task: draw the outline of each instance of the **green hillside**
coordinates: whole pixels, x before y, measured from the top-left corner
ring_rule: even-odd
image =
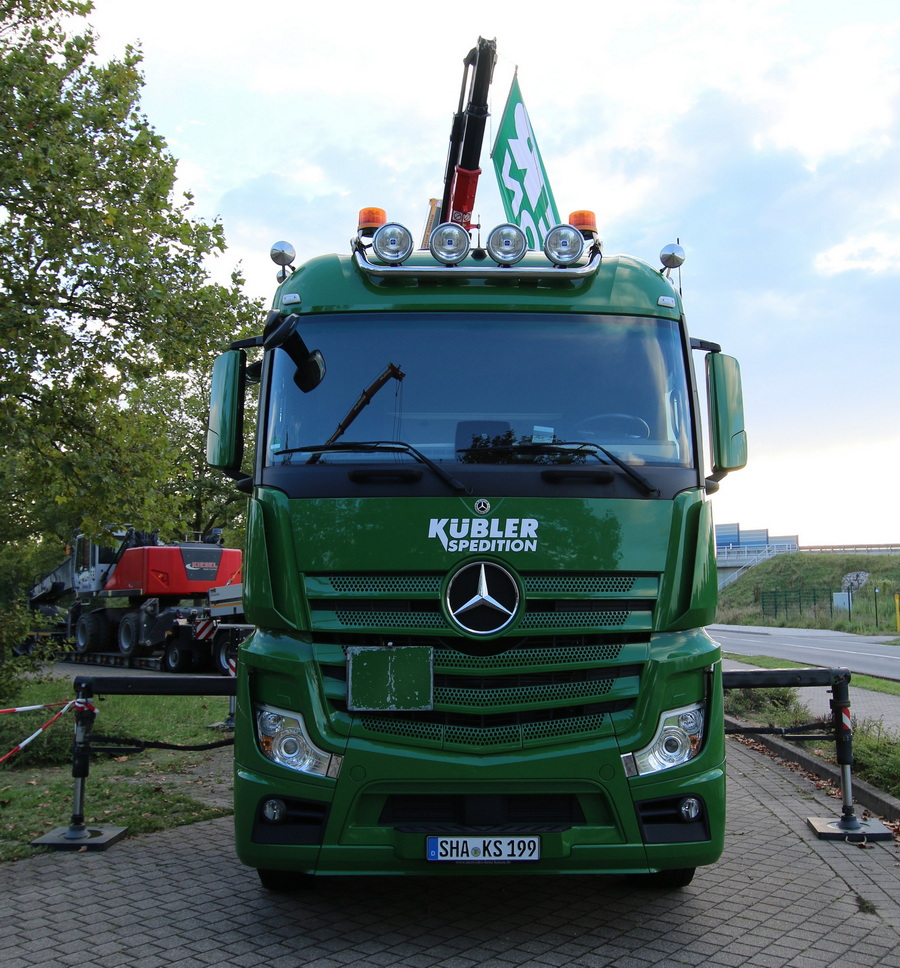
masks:
[[[717,621],[726,624],[824,628],[863,634],[890,634],[898,631],[894,595],[900,592],[900,556],[877,556],[854,554],[819,554],[797,553],[778,556],[749,569],[721,592]],[[850,613],[831,609],[830,593],[844,590],[843,578],[863,572],[869,576],[853,594]],[[778,592],[775,608],[766,592]]]

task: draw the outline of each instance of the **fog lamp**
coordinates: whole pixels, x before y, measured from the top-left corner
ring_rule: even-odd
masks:
[[[702,811],[702,805],[698,798],[694,797],[686,797],[680,803],[679,808],[682,819],[686,822],[694,822],[700,818]]]
[[[557,266],[562,267],[575,263],[581,256],[584,246],[584,239],[580,231],[571,225],[562,224],[553,227],[547,235],[544,243],[543,250],[548,259]]]
[[[524,256],[527,250],[527,238],[523,230],[511,223],[505,223],[493,228],[487,239],[486,248],[491,258],[501,266],[510,266],[519,262]]]
[[[269,823],[277,824],[282,822],[286,814],[286,806],[283,800],[273,798],[265,801],[262,806],[262,817]]]
[[[396,223],[386,223],[378,228],[374,235],[372,244],[375,253],[380,260],[390,265],[399,265],[411,255],[414,245],[411,233],[404,227]]]
[[[433,257],[439,262],[446,265],[455,265],[462,261],[468,253],[470,248],[470,239],[469,234],[462,226],[452,223],[442,223],[433,230],[429,239],[429,249]]]

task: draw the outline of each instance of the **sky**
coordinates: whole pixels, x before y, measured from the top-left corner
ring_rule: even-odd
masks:
[[[270,301],[276,282],[268,248],[277,240],[291,241],[302,259],[325,252],[348,252],[359,208],[375,204],[419,235],[431,197],[440,197],[451,120],[458,104],[464,57],[480,36],[496,39],[498,55],[475,215],[487,229],[506,220],[488,154],[515,70],[560,213],[593,209],[607,253],[628,253],[656,265],[660,248],[678,238],[686,252],[682,285],[690,335],[717,342],[741,363],[750,458],[747,468],[726,478],[713,500],[716,521],[798,538],[801,545],[900,544],[900,7],[895,0],[639,0],[559,7],[546,3],[438,5],[426,1],[222,4],[219,0],[96,0],[91,22],[102,58],[120,57],[129,43],[143,52],[143,111],[179,161],[179,189],[194,195],[194,217],[222,221],[229,249],[209,271],[224,282],[239,263],[251,296]]]

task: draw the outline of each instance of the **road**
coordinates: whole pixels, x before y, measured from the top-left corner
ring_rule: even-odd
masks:
[[[897,638],[893,636],[861,636],[844,633],[820,630],[727,626],[716,625],[707,628],[712,637],[721,644],[723,651],[740,655],[763,655],[826,668],[846,668],[855,673],[900,681],[900,646],[888,644]]]

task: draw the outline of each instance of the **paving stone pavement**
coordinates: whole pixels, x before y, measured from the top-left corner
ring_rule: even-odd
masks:
[[[820,968],[824,966],[900,966],[900,844],[882,843],[866,848],[817,839],[806,825],[806,817],[838,817],[840,804],[771,759],[729,739],[729,832],[725,855],[717,865],[699,870],[692,884],[682,891],[656,892],[626,878],[498,876],[439,879],[393,878],[324,879],[312,892],[276,896],[261,890],[254,872],[241,866],[233,854],[230,818],[122,841],[105,852],[49,853],[0,867],[0,968],[85,965],[95,968],[192,968],[213,964],[219,968],[340,968],[344,966],[399,966],[447,968],[574,965],[585,968],[705,965],[763,968]]]

